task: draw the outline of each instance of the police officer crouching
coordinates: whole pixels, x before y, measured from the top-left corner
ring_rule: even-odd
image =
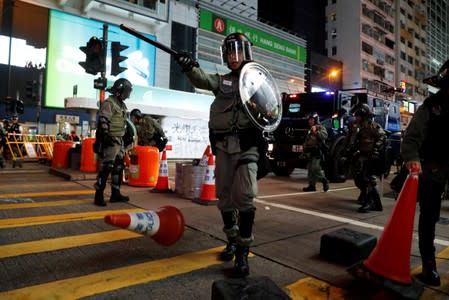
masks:
[[[125,146],[124,138],[126,131],[126,118],[127,108],[124,102],[130,96],[132,89],[132,84],[126,79],[121,78],[115,81],[112,87],[107,90],[111,95],[102,103],[99,112],[99,121],[96,137],[96,142],[94,146],[94,150],[101,158],[101,162],[95,185],[94,186],[96,190],[94,203],[99,206],[106,206],[104,199],[104,191],[109,174],[111,174],[111,191],[110,202],[124,202],[129,201],[129,197],[125,196],[120,193],[120,187],[122,180],[124,166]]]

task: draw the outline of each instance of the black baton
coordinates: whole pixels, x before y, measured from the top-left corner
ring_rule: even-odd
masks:
[[[178,53],[178,52],[154,40],[152,40],[146,37],[140,33],[133,29],[121,24],[119,28],[138,38],[162,50],[172,55],[176,56]]]

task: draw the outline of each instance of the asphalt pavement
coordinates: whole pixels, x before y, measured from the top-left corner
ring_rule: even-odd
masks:
[[[122,192],[130,196],[130,203],[109,203],[105,208],[92,205],[95,174],[68,169],[55,169],[40,163],[25,163],[23,168],[8,168],[0,170],[0,262],[3,281],[0,288],[0,299],[38,298],[145,299],[210,299],[212,282],[228,279],[232,263],[223,263],[217,260],[217,255],[224,243],[220,214],[214,204],[202,205],[173,192],[157,193],[146,187],[122,186]],[[388,188],[388,177],[383,183],[384,212],[357,213],[357,191],[351,181],[332,185],[329,192],[303,193],[301,189],[306,185],[305,170],[296,170],[291,177],[277,177],[271,174],[259,182],[259,194],[256,200],[257,210],[254,231],[255,239],[250,260],[251,277],[267,276],[292,299],[400,299],[399,295],[379,285],[357,279],[348,273],[348,265],[332,262],[320,256],[320,244],[322,236],[343,228],[380,238],[395,205],[394,196]],[[103,221],[104,215],[135,211],[158,211],[166,205],[177,207],[185,218],[185,233],[173,246],[163,246],[145,236],[110,226]],[[444,200],[441,221],[437,226],[437,249],[443,286],[436,288],[425,288],[419,299],[449,299],[449,265],[447,264],[449,237],[445,220],[449,220],[448,204]],[[420,271],[420,262],[416,239],[414,237],[411,251],[410,264],[412,275]],[[170,188],[174,188],[176,171],[175,162],[169,161]],[[398,245],[388,245],[394,253]],[[414,230],[416,235],[417,219],[415,215]]]

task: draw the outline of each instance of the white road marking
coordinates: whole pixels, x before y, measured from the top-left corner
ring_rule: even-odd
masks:
[[[337,216],[325,213],[295,207],[283,204],[275,203],[263,200],[261,199],[268,198],[272,198],[277,197],[299,195],[307,193],[292,193],[290,194],[284,194],[274,195],[260,196],[254,200],[257,203],[278,208],[297,212],[318,217],[326,219],[332,220],[357,226],[372,229],[383,231],[385,227],[359,221],[344,217]],[[449,246],[449,241],[439,239],[435,239],[435,243],[444,246]],[[417,234],[413,234],[414,238],[417,239]],[[343,188],[346,189],[351,189],[349,188]],[[341,188],[337,190],[342,190]],[[306,194],[311,194],[309,192]]]

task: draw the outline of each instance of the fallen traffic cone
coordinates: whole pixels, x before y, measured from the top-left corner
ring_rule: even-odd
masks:
[[[208,163],[203,182],[201,192],[199,199],[194,199],[194,202],[201,204],[206,205],[216,204],[217,200],[216,196],[215,179],[215,171],[214,158],[213,154],[209,154]]]
[[[168,165],[166,155],[166,150],[163,150],[162,154],[162,158],[160,162],[159,174],[155,188],[150,191],[154,192],[172,192],[169,186],[168,169]]]
[[[104,217],[104,221],[109,224],[143,234],[151,236],[153,240],[162,245],[166,246],[171,245],[178,241],[182,236],[184,232],[184,224],[185,226],[184,218],[180,210],[172,206],[162,206],[157,212],[153,211],[138,212],[134,213],[116,214],[108,215]]]
[[[416,208],[418,184],[418,175],[416,172],[408,175],[391,214],[378,243],[371,254],[363,263],[369,270],[386,278],[405,284],[411,284],[412,282],[410,267],[410,258],[412,242],[414,221]]]

